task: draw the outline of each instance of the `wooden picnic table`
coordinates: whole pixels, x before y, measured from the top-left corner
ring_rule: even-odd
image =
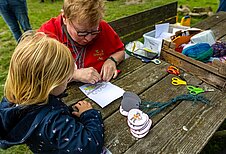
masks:
[[[184,71],[184,74],[188,84],[195,85],[205,86],[210,88],[214,88],[215,92],[208,92],[201,94],[212,102],[208,105],[199,102],[194,104],[190,101],[183,101],[172,105],[151,118],[153,123],[149,133],[144,138],[138,139],[132,136],[132,135],[127,124],[127,118],[120,114],[119,109],[122,98],[120,98],[110,104],[103,109],[94,103],[94,108],[98,109],[102,112],[105,128],[105,146],[114,154],[127,153],[125,154],[138,153],[142,154],[147,153],[174,153],[199,153],[222,123],[226,116],[225,112],[226,108],[226,97],[225,92],[219,90],[203,82],[194,76]],[[160,65],[156,65],[153,63],[143,63],[139,60],[133,57],[130,57],[123,62],[117,67],[122,71],[117,78],[110,82],[128,91],[133,92],[139,95],[142,101],[162,102],[166,102],[175,97],[182,94],[187,94],[186,86],[175,86],[171,84],[171,80],[174,75],[166,73],[166,68],[171,65],[163,61]],[[226,41],[226,12],[221,12],[210,17],[195,25],[195,27],[203,29],[211,29],[214,33],[217,39]],[[68,88],[68,95],[65,99],[68,105],[70,105],[80,100],[87,99],[85,95],[77,88],[83,84],[79,83],[71,83]]]

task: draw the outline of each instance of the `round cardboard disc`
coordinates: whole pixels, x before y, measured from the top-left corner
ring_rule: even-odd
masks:
[[[128,118],[129,122],[133,125],[138,126],[144,125],[147,120],[149,119],[147,115],[148,114],[146,114],[140,110],[138,109],[131,109],[128,114]]]
[[[128,112],[132,109],[139,109],[140,103],[141,103],[141,99],[135,94],[131,92],[125,92],[123,95],[123,100],[122,98],[121,105],[122,109],[126,112]]]
[[[130,129],[131,134],[135,137],[138,138],[142,138],[147,135],[149,131],[145,132],[147,133],[141,134],[141,135],[133,133]]]
[[[122,109],[122,107],[121,105],[119,110],[120,112],[123,116],[127,116],[128,114],[128,112]]]
[[[128,125],[131,129],[138,130],[144,129],[146,126],[147,128],[147,126],[149,122],[149,118],[147,115],[147,120],[145,121],[143,125],[137,126],[139,125],[133,125],[132,122],[131,124],[129,120],[127,120]]]
[[[150,130],[152,123],[151,119],[149,119],[149,121],[147,125],[143,128],[139,130],[135,130],[131,129],[131,131],[135,134],[141,135],[146,133],[146,132]]]

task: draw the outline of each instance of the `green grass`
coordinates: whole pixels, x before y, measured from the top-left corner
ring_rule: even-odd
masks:
[[[125,0],[117,0],[115,1],[106,1],[106,5],[105,20],[109,21],[123,17],[135,13],[151,8],[175,1],[173,0],[144,0],[145,2],[141,4],[133,5],[125,5]],[[0,99],[3,95],[4,83],[7,75],[10,59],[16,45],[16,43],[11,33],[2,18],[0,18],[0,62]],[[33,29],[38,29],[41,25],[43,23],[53,17],[57,16],[60,12],[62,5],[62,0],[56,0],[56,2],[52,3],[48,0],[44,3],[40,3],[39,0],[27,0],[28,5],[28,9],[30,21]],[[214,13],[218,6],[218,1],[208,0],[178,0],[179,5],[183,4],[191,7],[205,7],[212,6]],[[15,153],[19,154],[24,153],[31,153],[26,146],[22,145],[23,146],[16,146],[11,148],[7,150],[0,150],[0,153],[4,153],[8,154]],[[203,19],[195,18],[191,18],[192,24],[193,24]]]

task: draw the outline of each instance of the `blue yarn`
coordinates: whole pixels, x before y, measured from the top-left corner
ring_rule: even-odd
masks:
[[[182,54],[183,54],[196,60],[203,61],[203,62],[207,62],[213,54],[213,50],[209,44],[207,43],[199,43],[195,44],[184,49],[183,48]]]
[[[187,100],[189,101],[193,101],[193,104],[197,102],[198,101],[199,101],[205,104],[209,104],[211,102],[203,96],[201,95],[184,94],[182,95],[180,95],[174,98],[173,98],[167,102],[163,103],[157,102],[142,102],[140,105],[140,109],[147,113],[149,117],[151,117],[157,114],[167,107],[179,101]],[[154,110],[147,112],[145,111],[147,110],[151,110],[149,109],[154,109]]]

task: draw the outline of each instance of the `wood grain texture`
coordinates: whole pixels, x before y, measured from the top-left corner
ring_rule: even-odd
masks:
[[[105,135],[106,133],[105,140],[106,145],[110,150],[111,152],[116,153],[121,153],[125,152],[125,150],[132,146],[137,142],[136,138],[134,138],[130,133],[128,125],[127,127],[126,117],[123,117],[117,110],[117,112],[110,116],[109,118],[105,119],[105,130],[106,128]],[[172,86],[171,81],[172,75],[169,75],[166,77],[157,84],[155,84],[140,94],[140,99],[141,97],[142,101],[147,101],[164,102],[168,101],[174,97],[175,97],[182,94],[187,93],[186,87],[184,86]],[[179,102],[167,108],[152,118],[153,124],[153,126],[157,123],[177,106]],[[199,80],[197,80],[193,77],[192,79],[190,75],[188,73],[186,78],[189,82],[194,79],[193,84],[198,83],[199,83]],[[139,154],[139,150],[136,150]]]
[[[203,20],[200,22],[194,25],[193,27],[195,27],[205,30],[209,29],[215,26],[216,25],[220,25],[224,26],[221,24],[222,21],[226,19],[225,13],[224,12],[220,12],[216,14],[215,14],[212,16]]]
[[[199,153],[206,143],[217,129],[220,125],[226,116],[223,113],[226,108],[224,104],[226,101],[226,95],[225,95],[217,90],[212,93],[206,93],[205,96],[211,100],[211,105],[205,105],[200,103],[196,104],[192,104],[192,102],[184,101],[180,103],[160,121],[154,126],[146,137],[137,141],[129,150],[125,152],[126,154],[135,153],[143,153],[141,154],[150,153],[166,153],[164,154],[173,153],[188,153],[186,154],[195,153]],[[184,125],[189,131],[183,129]]]
[[[120,80],[119,80],[117,85],[121,87],[124,87],[124,90],[133,92],[139,95],[141,93],[153,85],[162,78],[167,75],[166,69],[168,65],[168,64],[163,62],[163,64],[159,65],[155,65],[151,63],[150,63],[128,75],[124,78]],[[119,111],[116,111],[116,112],[109,117],[104,121],[105,127],[105,141],[106,145],[110,150],[113,153],[122,153],[134,143],[135,139],[130,133],[126,122],[126,118],[119,113]],[[117,110],[119,109],[120,104],[118,104],[118,106]]]
[[[116,32],[121,37],[128,34],[138,30],[147,26],[148,25],[154,25],[159,22],[162,21],[163,21],[176,16],[177,15],[175,11],[177,8],[177,2],[173,2],[173,3],[168,4],[158,7],[150,9],[149,10],[138,13],[110,22],[109,23]],[[163,12],[165,13],[160,13]]]

